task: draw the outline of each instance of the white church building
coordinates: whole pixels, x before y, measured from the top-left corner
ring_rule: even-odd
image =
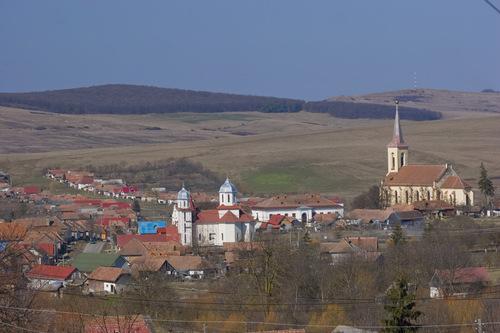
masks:
[[[251,215],[244,212],[238,202],[237,197],[237,190],[233,183],[227,178],[219,190],[219,206],[215,209],[205,210],[197,212],[189,192],[184,187],[178,192],[177,201],[174,207],[172,217],[172,223],[177,226],[181,239],[182,244],[188,246],[195,244],[202,246],[221,246],[226,242],[251,242],[255,233],[255,220]]]

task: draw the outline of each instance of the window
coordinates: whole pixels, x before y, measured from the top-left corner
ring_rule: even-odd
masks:
[[[184,243],[187,243],[187,237],[185,233],[184,238]]]
[[[409,193],[407,189],[405,192],[406,205],[407,204],[409,203]]]
[[[296,218],[294,217],[296,217],[296,213],[292,213],[292,217]]]
[[[431,195],[430,191],[427,191],[427,200],[430,201],[431,199]]]
[[[287,213],[285,213],[285,215],[287,218],[289,214]]]
[[[223,233],[221,233],[221,239],[223,242],[224,238]]]
[[[418,190],[416,193],[416,200],[419,201],[420,201],[420,195]]]
[[[209,241],[215,240],[216,236],[216,234],[214,233],[209,233]]]
[[[230,196],[228,193],[227,198],[227,202],[229,203],[231,201]]]
[[[200,242],[201,240],[201,233],[200,233],[198,238],[199,240]]]
[[[405,153],[401,153],[400,161],[400,165],[401,167],[404,166]]]
[[[398,193],[396,190],[394,193],[395,200],[394,200],[397,205],[398,202]]]
[[[394,170],[395,168],[395,157],[393,152],[391,155],[392,161],[391,166],[391,170]]]

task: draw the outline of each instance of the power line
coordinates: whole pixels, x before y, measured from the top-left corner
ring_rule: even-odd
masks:
[[[485,2],[499,14],[500,14],[500,9],[495,6],[490,0],[484,0],[484,2]]]
[[[202,306],[212,306],[214,305],[226,307],[232,306],[239,307],[277,306],[309,306],[348,305],[374,305],[376,306],[383,305],[383,301],[378,301],[374,298],[324,298],[329,302],[313,303],[305,302],[285,303],[279,302],[257,303],[239,303],[217,302],[189,301],[173,299],[173,300],[160,299],[156,300],[147,298],[140,298],[125,296],[119,296],[119,300],[134,302],[160,304],[169,304],[193,306],[193,305]],[[474,297],[450,297],[445,299],[425,297],[416,298],[415,301],[459,301],[482,300],[500,300],[500,290],[496,291],[490,291],[471,294]],[[67,295],[98,300],[108,301],[113,298],[104,296],[94,295],[87,295],[78,293],[64,292],[63,295]],[[18,288],[18,290],[28,290],[40,293],[52,293],[51,291],[41,290],[33,290],[26,288]],[[480,296],[494,295],[498,297],[482,297]],[[210,308],[210,310],[217,310],[221,308]],[[316,301],[320,301],[320,299],[310,299]],[[233,311],[239,311],[242,309],[237,309]],[[229,309],[221,309],[224,310],[231,310]]]
[[[333,328],[338,325],[307,324],[302,324],[278,322],[248,321],[239,321],[231,320],[227,321],[221,320],[191,320],[169,319],[155,319],[151,318],[150,321],[157,322],[166,322],[212,324],[230,323],[239,324],[257,324],[266,325],[283,326],[306,327]],[[357,326],[355,327],[370,329],[393,328],[411,327],[426,328],[435,328],[458,327],[465,327],[476,326],[476,323],[454,323],[452,324],[425,324],[421,325],[399,326]],[[0,305],[1,308],[9,310],[25,310],[35,312],[50,313],[54,313],[92,317],[100,317],[102,316],[89,313],[81,312],[64,311],[45,309],[33,309],[18,307],[4,306]],[[500,322],[485,322],[481,325],[495,325],[500,324]],[[31,331],[38,333],[43,333],[45,332]]]
[[[12,324],[3,322],[4,321],[0,321],[0,325],[7,326],[17,329],[29,332],[40,333],[45,333],[47,332],[40,331],[29,329]]]

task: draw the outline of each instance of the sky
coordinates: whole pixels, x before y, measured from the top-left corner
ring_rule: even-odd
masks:
[[[0,92],[18,92],[57,89],[112,83],[138,84],[174,88],[226,92],[319,100],[330,96],[353,95],[409,88],[418,87],[471,91],[479,91],[486,88],[500,90],[500,15],[482,0],[211,0],[73,0],[14,0],[0,0]],[[500,7],[500,0],[490,1]]]

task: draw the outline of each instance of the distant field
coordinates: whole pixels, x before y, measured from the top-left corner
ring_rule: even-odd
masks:
[[[403,90],[355,96],[340,96],[328,98],[328,101],[337,101],[363,103],[371,103],[387,105],[392,105],[396,98],[403,104],[409,107],[421,108],[441,112],[446,116],[455,116],[470,117],[477,113],[489,112],[494,113],[500,113],[500,92],[466,92],[431,89],[408,89]]]
[[[43,169],[56,166],[78,168],[85,165],[128,164],[144,161],[154,161],[184,157],[201,164],[222,176],[228,175],[233,178],[241,191],[247,193],[312,192],[334,193],[350,198],[376,183],[385,175],[385,146],[391,137],[392,120],[359,120],[337,119],[324,114],[299,113],[271,114],[242,113],[234,114],[190,114],[117,116],[107,115],[91,116],[69,115],[54,115],[50,117],[23,110],[0,108],[0,168],[9,171],[17,184],[38,182],[44,184],[40,177]],[[415,163],[437,163],[452,162],[456,170],[475,186],[480,162],[484,161],[492,177],[500,185],[500,116],[490,113],[475,113],[473,117],[463,116],[428,122],[403,121],[403,130],[410,147],[410,162]],[[145,130],[144,127],[159,127],[163,130]],[[35,130],[36,126],[55,129]],[[235,132],[251,133],[241,136]]]

